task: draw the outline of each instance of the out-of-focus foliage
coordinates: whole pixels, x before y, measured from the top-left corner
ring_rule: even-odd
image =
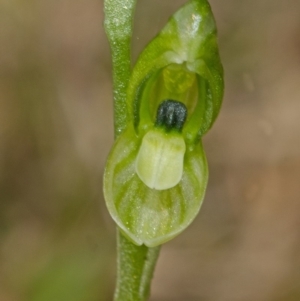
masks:
[[[105,160],[113,140],[111,76],[109,51],[103,28],[102,1],[0,0],[0,301],[111,300],[114,282],[115,240],[114,227],[103,204],[102,189],[102,173]],[[177,238],[163,247],[155,275],[151,300],[256,301],[295,301],[300,299],[300,217],[299,188],[300,170],[300,100],[299,80],[300,76],[299,0],[276,0],[230,1],[210,0],[219,30],[219,43],[226,81],[226,91],[222,112],[214,127],[204,139],[210,168],[210,180],[202,211],[190,228]],[[135,36],[133,41],[134,57],[164,24],[168,18],[184,1],[138,0]]]

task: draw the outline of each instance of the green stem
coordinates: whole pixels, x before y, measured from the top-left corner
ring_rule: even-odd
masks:
[[[118,275],[114,301],[144,301],[148,299],[151,281],[156,262],[160,251],[160,247],[150,248],[143,245],[141,246],[136,246],[125,238],[119,231],[118,236]]]
[[[130,49],[131,44],[133,17],[136,0],[104,0],[105,21],[104,22],[106,33],[110,43],[113,66],[114,107],[114,119],[115,137],[117,138],[125,128],[127,123],[127,116],[126,93],[131,71],[131,53]],[[159,254],[160,247],[153,248],[149,248],[145,246],[137,246],[132,243],[119,232],[118,235],[118,256],[117,283],[114,300],[117,301],[146,301],[149,295],[151,281],[156,262]]]
[[[110,43],[113,69],[114,108],[114,120],[115,136],[117,137],[126,128],[127,116],[126,93],[131,71],[131,41],[133,25],[133,18],[136,0],[104,0],[104,7],[105,17],[104,24],[106,33]]]

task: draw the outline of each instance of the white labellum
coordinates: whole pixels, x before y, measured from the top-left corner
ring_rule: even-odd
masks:
[[[145,185],[152,189],[163,190],[171,188],[177,185],[181,181],[183,170],[184,156],[186,148],[183,137],[179,134],[172,133],[168,134],[162,132],[158,130],[150,130],[143,138],[137,157],[135,166],[136,172]]]

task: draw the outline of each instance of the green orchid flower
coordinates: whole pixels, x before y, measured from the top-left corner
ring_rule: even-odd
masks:
[[[204,196],[208,179],[208,170],[206,158],[202,145],[201,138],[210,128],[218,115],[223,95],[223,71],[218,52],[215,22],[207,0],[191,0],[172,16],[165,27],[148,45],[141,54],[132,72],[127,93],[127,127],[115,142],[108,159],[104,177],[104,194],[109,212],[125,236],[136,245],[157,246],[171,239],[180,233],[193,221],[200,209]]]

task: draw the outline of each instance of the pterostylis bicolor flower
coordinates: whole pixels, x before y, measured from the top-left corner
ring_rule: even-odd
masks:
[[[218,114],[221,105],[223,93],[223,71],[218,52],[215,22],[207,0],[191,0],[172,16],[165,27],[148,45],[141,54],[132,72],[127,94],[128,120],[127,127],[116,141],[108,158],[104,179],[104,193],[109,212],[125,236],[134,243],[138,245],[144,244],[149,247],[154,247],[171,239],[180,233],[194,220],[202,204],[208,180],[208,167],[201,140],[202,136],[210,129]]]

